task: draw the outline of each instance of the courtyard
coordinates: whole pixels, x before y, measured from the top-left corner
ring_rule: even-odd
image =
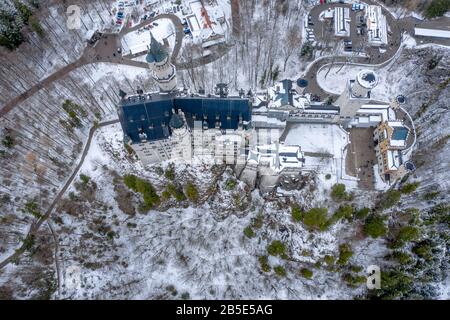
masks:
[[[347,130],[350,134],[350,143],[348,147],[346,159],[346,174],[358,178],[358,187],[367,190],[373,190],[375,186],[375,180],[373,167],[376,163],[376,156],[374,147],[373,136],[374,128],[352,128]]]

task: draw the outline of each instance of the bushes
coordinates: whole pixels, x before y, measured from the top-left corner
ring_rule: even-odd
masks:
[[[197,188],[196,187],[192,182],[188,182],[186,185],[186,195],[191,201],[196,202],[197,202],[199,197]]]
[[[301,222],[303,218],[303,215],[301,209],[297,206],[292,206],[291,211],[292,219],[296,222]]]
[[[330,255],[326,255],[324,258],[324,262],[329,266],[333,265],[335,261],[335,257],[334,257]]]
[[[170,164],[169,166],[164,173],[164,176],[168,179],[173,181],[175,178],[175,172],[173,164]]]
[[[343,280],[351,287],[357,287],[366,282],[366,277],[357,275],[354,275],[350,273],[347,273],[343,275]]]
[[[430,260],[431,259],[433,255],[432,252],[432,248],[433,248],[430,242],[426,240],[417,244],[412,248],[412,252],[416,254],[417,256],[426,260]]]
[[[440,191],[434,191],[426,193],[425,193],[422,198],[425,200],[429,201],[435,199],[440,193]]]
[[[365,219],[368,215],[370,213],[370,209],[365,207],[359,210],[355,213],[355,217],[358,219]]]
[[[344,218],[349,219],[351,219],[353,214],[353,210],[352,206],[348,205],[344,205],[346,206],[340,206],[328,221],[327,224],[329,226],[335,223]]]
[[[420,232],[419,228],[412,226],[406,226],[401,229],[400,230],[398,235],[396,241],[399,242],[403,243],[412,241],[417,240],[420,236]]]
[[[285,246],[282,242],[278,240],[274,240],[271,244],[267,246],[267,250],[270,255],[275,256],[284,256],[285,254],[285,250],[286,250]]]
[[[342,265],[346,264],[353,255],[353,251],[352,251],[350,246],[346,244],[341,244],[339,247],[339,257],[336,263],[340,265]]]
[[[385,218],[379,215],[377,215],[373,214],[366,218],[365,223],[363,230],[365,234],[372,237],[373,238],[377,238],[386,235],[387,231],[387,228],[384,222]]]
[[[344,184],[340,184],[338,183],[332,186],[331,195],[332,199],[339,202],[342,201],[347,200],[351,200],[351,195],[350,195],[346,192],[346,188]]]
[[[169,183],[166,188],[166,192],[173,196],[177,201],[183,201],[187,198],[186,197],[181,189],[182,188],[177,188],[174,184],[170,183]]]
[[[419,185],[421,183],[417,182],[412,183],[403,185],[401,189],[399,190],[404,194],[409,194],[415,191]]]
[[[310,269],[306,268],[302,268],[300,271],[300,275],[305,278],[307,279],[311,279],[313,275],[313,273]]]
[[[327,214],[328,210],[325,208],[312,208],[304,214],[303,221],[306,226],[311,229],[314,229],[325,230],[327,226]]]
[[[391,189],[386,192],[385,192],[380,201],[380,207],[384,209],[387,209],[397,204],[399,201],[401,197],[401,193],[400,191]]]
[[[264,272],[270,272],[271,268],[268,262],[268,257],[266,256],[260,256],[258,259],[258,260],[260,264],[261,270]]]
[[[381,289],[374,291],[375,295],[379,297],[384,299],[388,299],[401,298],[411,290],[413,282],[411,278],[405,274],[400,271],[396,270],[390,270],[392,271],[381,272]]]
[[[155,189],[151,183],[145,180],[139,178],[133,175],[124,175],[124,182],[127,187],[134,191],[142,194],[144,202],[141,208],[143,211],[147,211],[156,206],[160,204],[160,199]]]
[[[450,11],[450,1],[448,0],[432,0],[432,1],[425,10],[425,17],[429,19],[431,18],[443,16],[449,9]]]
[[[286,272],[284,268],[285,267],[283,267],[279,265],[274,267],[274,270],[277,275],[281,277],[285,277],[286,276]]]
[[[10,135],[6,135],[2,140],[2,145],[7,148],[12,148],[14,144],[14,140]]]
[[[25,211],[33,216],[37,219],[41,218],[42,215],[41,215],[39,207],[35,201],[28,201],[25,205]]]
[[[403,265],[406,265],[412,262],[412,258],[408,253],[401,251],[394,251],[392,254],[392,258],[399,263]]]
[[[89,183],[90,179],[90,177],[86,175],[82,174],[80,174],[80,179],[83,185],[87,185]]]
[[[331,179],[331,174],[326,174],[325,177],[326,181],[327,180]]]
[[[225,186],[226,190],[234,190],[237,184],[237,183],[236,179],[232,178],[230,178],[226,180]]]
[[[253,238],[255,235],[254,231],[253,230],[250,226],[247,226],[247,227],[243,229],[245,230],[243,232],[245,236],[249,238]]]

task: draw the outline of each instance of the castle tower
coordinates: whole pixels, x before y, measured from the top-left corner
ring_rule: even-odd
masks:
[[[153,79],[157,82],[161,92],[170,92],[175,90],[177,86],[176,71],[175,67],[170,61],[169,55],[165,49],[153,36],[150,31],[151,41],[150,46],[145,60],[149,63],[150,70],[151,68],[153,72]]]
[[[346,119],[348,120],[343,120],[344,122],[348,121],[355,116],[357,112],[361,107],[364,104],[368,103],[371,98],[371,90],[376,87],[378,81],[378,77],[373,71],[367,70],[362,70],[357,74],[356,79],[349,81],[345,90],[339,97],[335,103],[340,107],[340,115],[341,119]]]

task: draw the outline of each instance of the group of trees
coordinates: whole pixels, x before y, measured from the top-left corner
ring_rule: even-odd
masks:
[[[37,9],[39,6],[39,2],[35,0],[26,2],[14,0],[12,8],[5,4],[0,7],[0,45],[12,50],[19,46],[24,41],[23,26],[30,26],[32,30],[41,36],[43,35],[43,30],[38,21],[33,15],[32,8]]]

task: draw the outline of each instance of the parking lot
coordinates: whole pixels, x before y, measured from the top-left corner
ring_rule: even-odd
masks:
[[[387,21],[387,45],[383,49],[376,46],[371,46],[368,41],[367,29],[367,25],[365,17],[365,11],[358,7],[353,9],[351,4],[334,3],[330,4],[319,5],[313,8],[310,12],[307,23],[307,27],[313,35],[310,40],[315,43],[317,48],[329,53],[334,54],[365,57],[366,63],[377,64],[387,60],[396,50],[400,43],[400,33],[397,26],[392,20],[390,16],[385,14]],[[335,8],[346,8],[349,12],[349,36],[337,36],[335,33],[334,15],[332,14]]]

